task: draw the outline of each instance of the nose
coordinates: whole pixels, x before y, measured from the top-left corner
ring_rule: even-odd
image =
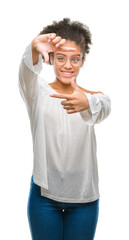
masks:
[[[66,61],[64,65],[65,68],[67,69],[71,69],[72,67],[70,59],[66,59]]]

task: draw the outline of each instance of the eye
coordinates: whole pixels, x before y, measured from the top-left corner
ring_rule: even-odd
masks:
[[[61,57],[58,57],[58,61],[65,61],[65,58]]]
[[[74,58],[72,60],[74,63],[78,63],[80,59],[76,58]]]

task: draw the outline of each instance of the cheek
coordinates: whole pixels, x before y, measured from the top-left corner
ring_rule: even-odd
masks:
[[[58,67],[56,66],[54,66],[54,71],[56,75],[59,75],[60,71]]]
[[[59,71],[59,67],[55,64],[53,66],[55,72]]]
[[[80,70],[80,67],[77,67],[73,70],[78,74]]]

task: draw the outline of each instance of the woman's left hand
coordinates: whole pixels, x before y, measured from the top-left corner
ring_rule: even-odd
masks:
[[[62,99],[66,98],[67,100],[62,101],[61,103],[63,106],[65,110],[66,108],[68,114],[69,113],[74,113],[82,111],[87,109],[90,108],[90,107],[87,97],[83,91],[78,87],[75,81],[75,76],[74,79],[73,77],[71,81],[71,85],[73,88],[74,92],[71,94],[53,94],[49,96],[57,98],[64,98]]]

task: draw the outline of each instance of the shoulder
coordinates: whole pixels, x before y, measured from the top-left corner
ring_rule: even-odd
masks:
[[[78,86],[81,90],[87,93],[93,94],[102,93],[104,92],[98,91],[94,92],[96,91],[91,91],[86,89],[79,86]]]

